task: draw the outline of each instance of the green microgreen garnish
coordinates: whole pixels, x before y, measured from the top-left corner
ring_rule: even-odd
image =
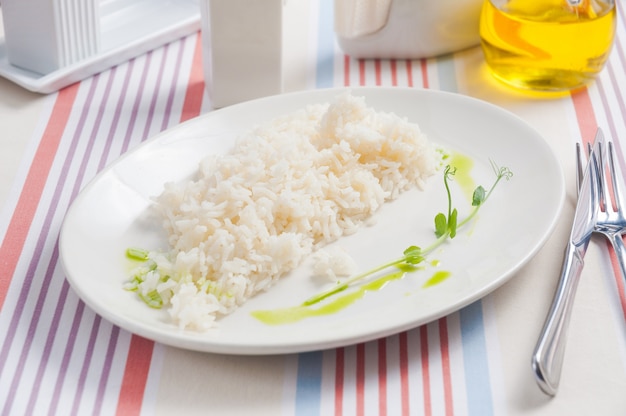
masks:
[[[497,178],[487,192],[481,185],[473,191],[472,202],[473,209],[466,218],[459,222],[457,209],[453,207],[449,182],[456,173],[456,169],[448,164],[445,168],[443,177],[448,203],[447,214],[439,213],[434,218],[436,240],[424,249],[417,246],[411,246],[404,250],[402,257],[393,260],[347,279],[326,291],[308,298],[303,305],[312,305],[346,289],[353,283],[391,267],[410,268],[424,261],[425,258],[447,240],[455,237],[458,229],[470,222],[487,200],[499,182],[503,179],[509,180],[513,174],[508,167],[499,167],[491,160],[491,165]]]
[[[448,202],[448,209],[447,216],[443,213],[438,213],[435,217],[435,233],[436,237],[440,237],[448,233],[452,239],[456,234],[458,212],[456,208],[452,209],[452,200],[449,182],[450,178],[456,174],[456,168],[453,168],[449,165],[447,165],[444,171],[444,185],[446,190]]]

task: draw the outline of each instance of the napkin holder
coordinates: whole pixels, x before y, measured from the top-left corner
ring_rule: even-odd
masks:
[[[302,79],[306,74],[306,43],[309,31],[309,15],[310,1],[304,0],[201,0],[202,31],[203,41],[203,63],[206,85],[212,106],[217,108],[257,98],[294,90],[306,82]]]
[[[200,27],[199,0],[2,0],[2,13],[4,29],[4,44],[0,44],[0,75],[30,90],[40,92],[51,92],[135,57],[157,47],[198,31]]]

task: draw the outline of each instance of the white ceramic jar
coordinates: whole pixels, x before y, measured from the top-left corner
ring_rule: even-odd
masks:
[[[418,58],[435,56],[460,50],[479,44],[479,23],[482,0],[335,0],[335,31],[339,45],[345,53],[355,58]]]

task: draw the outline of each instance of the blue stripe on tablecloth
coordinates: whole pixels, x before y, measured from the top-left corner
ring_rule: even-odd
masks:
[[[295,409],[297,415],[320,415],[323,353],[318,351],[299,354],[296,386]],[[322,1],[319,6],[316,81],[316,88],[325,88],[334,86],[334,46],[333,13],[332,1]]]
[[[487,348],[483,315],[482,306],[482,301],[477,301],[461,310],[460,315],[461,329],[467,397],[468,415],[485,416],[493,415],[493,403],[487,355]]]
[[[322,371],[323,352],[319,351],[299,354],[298,363],[295,404],[295,414],[300,415],[320,415]]]
[[[328,88],[334,86],[334,35],[333,22],[334,18],[333,3],[330,1],[322,1],[319,6],[318,33],[317,61],[316,70],[316,88]]]
[[[323,353],[318,351],[299,354],[298,359],[295,405],[295,415],[319,415],[321,404],[322,365]],[[334,35],[333,22],[334,18],[333,3],[329,1],[323,1],[319,3],[318,28],[318,34],[316,74],[316,80],[315,84],[317,88],[329,88],[334,86]]]
[[[452,92],[458,92],[458,88],[456,76],[456,72],[454,64],[453,55],[446,55],[437,59],[437,68],[439,83],[439,89],[442,90]]]

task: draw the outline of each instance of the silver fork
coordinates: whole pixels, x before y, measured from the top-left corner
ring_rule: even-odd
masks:
[[[584,256],[595,226],[600,204],[599,191],[599,163],[598,155],[603,151],[604,143],[601,130],[599,130],[592,149],[589,154],[590,161],[585,164],[586,173],[580,175],[579,192],[583,192],[578,198],[570,235],[566,246],[564,260],[556,291],[542,330],[539,336],[531,358],[531,365],[537,382],[542,391],[549,395],[554,396],[558,389],[563,362],[568,328],[575,295],[584,263]]]
[[[616,159],[613,141],[607,140],[608,152],[604,147],[599,156],[600,172],[600,206],[594,231],[604,235],[610,242],[617,256],[622,278],[626,280],[626,248],[622,236],[626,231],[626,202],[625,198],[626,190],[623,173]],[[585,164],[584,157],[577,144],[577,185],[579,186],[582,179],[582,174]],[[589,155],[591,150],[590,145],[587,150]],[[607,182],[610,177],[611,187]],[[611,189],[613,197],[613,203],[611,197]]]

